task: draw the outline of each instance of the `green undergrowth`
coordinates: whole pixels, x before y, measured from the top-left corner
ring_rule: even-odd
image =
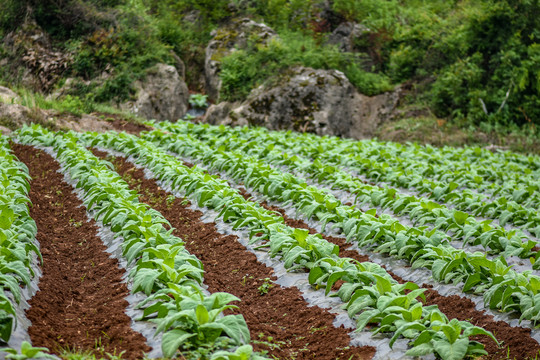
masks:
[[[75,84],[61,105],[84,113],[99,104],[112,104],[126,101],[133,96],[133,82],[145,76],[147,70],[157,63],[179,65],[177,55],[184,62],[186,80],[191,90],[204,93],[204,71],[205,49],[212,37],[212,31],[226,25],[233,19],[248,17],[267,24],[276,31],[280,39],[263,46],[254,43],[223,58],[221,77],[223,81],[222,100],[242,100],[254,88],[297,65],[341,70],[361,93],[372,95],[391,90],[399,84],[420,85],[417,95],[405,99],[399,106],[421,106],[436,117],[459,124],[461,129],[491,126],[505,127],[514,134],[514,125],[525,129],[540,125],[540,31],[539,2],[535,0],[335,0],[331,2],[320,0],[266,0],[256,1],[234,0],[88,0],[6,0],[0,4],[0,36],[4,36],[17,29],[29,19],[34,19],[51,37],[55,49],[70,54],[71,62],[61,78],[76,78]],[[327,43],[330,34],[345,21],[362,25],[362,34],[352,40],[352,53],[341,52]],[[0,67],[0,84],[19,85],[23,75],[11,65]],[[0,59],[12,64],[21,62],[22,54],[12,54],[7,46],[0,46]]]
[[[253,42],[245,49],[235,51],[221,59],[222,63],[221,79],[223,83],[220,98],[224,100],[240,100],[246,97],[252,89],[277,75],[282,74],[288,69],[298,65],[321,69],[336,69],[342,71],[359,91],[368,95],[374,95],[393,89],[390,80],[386,76],[364,70],[362,66],[366,55],[340,52],[335,46],[323,46],[317,43],[313,37],[299,32],[282,31],[279,39],[272,40],[266,45],[261,45]]]

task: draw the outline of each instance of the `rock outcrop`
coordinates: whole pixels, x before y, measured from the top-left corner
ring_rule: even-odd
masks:
[[[274,130],[289,129],[305,132],[311,132],[320,135],[333,135],[358,139],[372,136],[379,125],[389,117],[396,106],[399,99],[399,89],[393,92],[370,97],[360,94],[348,80],[343,73],[335,70],[316,70],[311,68],[297,67],[282,77],[281,81],[276,85],[269,87],[262,86],[252,91],[245,102],[238,104],[223,103],[212,107],[205,118],[206,122],[218,124],[243,125],[247,124],[267,127]]]
[[[246,19],[235,20],[223,27],[213,32],[213,38],[209,43],[205,51],[205,84],[206,92],[211,100],[215,101],[218,99],[221,86],[221,80],[219,76],[220,70],[221,59],[237,49],[245,48],[248,44],[248,41],[255,41],[260,44],[264,44],[277,36],[274,30],[264,24],[254,22],[253,20],[245,18]]]
[[[44,121],[45,117],[44,112],[39,109],[33,109],[33,110],[19,104],[14,104],[4,103],[0,102],[0,124],[8,128],[13,129],[17,128],[25,124],[33,122],[40,122]]]
[[[136,90],[136,94],[132,100],[120,105],[120,108],[143,118],[161,120],[177,120],[185,115],[188,109],[189,103],[189,92],[186,84],[174,66],[163,64],[158,64],[147,71],[146,77],[140,81],[135,82],[134,87]]]
[[[17,74],[13,81],[37,91],[47,92],[51,89],[69,67],[72,60],[70,54],[68,54],[54,50],[48,34],[40,28],[30,16],[19,30],[8,33],[3,39],[3,47],[7,56],[0,62],[0,66],[9,68],[12,74]]]

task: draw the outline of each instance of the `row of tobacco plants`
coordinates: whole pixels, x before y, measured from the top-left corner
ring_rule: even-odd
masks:
[[[220,219],[232,225],[232,229],[244,229],[248,231],[252,243],[257,244],[259,249],[267,248],[271,256],[280,258],[287,269],[308,272],[310,284],[318,288],[325,288],[328,295],[338,280],[343,282],[335,296],[341,297],[350,316],[356,320],[358,330],[363,329],[368,323],[373,325],[374,333],[391,333],[391,346],[400,336],[410,340],[407,355],[423,355],[434,353],[444,359],[459,359],[469,355],[479,355],[485,352],[480,344],[470,339],[472,335],[483,334],[493,337],[490,333],[467,322],[449,319],[435,306],[424,306],[422,302],[425,290],[412,283],[399,284],[379,265],[369,262],[360,263],[352,259],[339,256],[339,247],[327,241],[319,234],[310,234],[305,230],[292,228],[284,224],[283,218],[275,213],[264,209],[257,203],[247,200],[224,180],[209,174],[197,167],[189,168],[179,159],[149,141],[126,134],[108,133],[102,134],[89,133],[77,135],[88,146],[118,151],[128,156],[138,165],[150,170],[162,184],[195,200],[198,206],[216,210]]]
[[[240,300],[229,293],[218,293],[208,294],[202,287],[204,275],[202,262],[185,249],[183,240],[173,236],[170,224],[159,212],[138,201],[138,197],[113,169],[112,164],[97,158],[81,144],[73,134],[56,134],[38,126],[22,128],[17,135],[17,140],[25,144],[51,148],[65,175],[76,184],[82,195],[84,203],[90,215],[113,233],[116,239],[120,239],[122,251],[130,269],[129,277],[132,282],[132,293],[144,293],[147,297],[136,306],[144,311],[142,320],[149,320],[157,324],[156,334],[162,333],[161,345],[164,356],[173,358],[179,349],[182,353],[196,352],[212,360],[237,359],[264,359],[259,355],[254,353],[251,346],[249,331],[242,315],[223,315],[223,311],[236,306],[230,303]]]
[[[329,192],[307,184],[304,180],[267,164],[284,165],[295,164],[294,168],[305,170],[317,179],[324,179],[329,171],[324,172],[324,176],[309,171],[326,165],[315,166],[306,159],[301,162],[295,153],[284,153],[276,150],[276,141],[269,146],[260,145],[266,143],[257,130],[246,129],[212,128],[217,134],[209,135],[208,127],[186,124],[165,125],[167,132],[155,131],[141,135],[166,149],[194,159],[210,168],[223,172],[232,178],[276,201],[289,203],[306,216],[320,222],[324,225],[330,222],[352,241],[363,247],[409,261],[413,267],[424,267],[430,270],[434,279],[446,283],[451,282],[462,287],[463,292],[471,291],[483,295],[486,306],[504,312],[516,312],[522,318],[537,322],[540,315],[540,278],[529,271],[519,272],[512,269],[503,256],[492,258],[481,252],[471,252],[453,247],[450,240],[460,240],[474,244],[482,244],[492,252],[527,257],[531,255],[536,242],[516,233],[487,222],[478,222],[474,216],[457,210],[435,211],[444,207],[426,199],[417,199],[413,206],[404,206],[400,195],[386,199],[387,204],[396,206],[400,213],[420,212],[424,210],[434,215],[448,215],[433,220],[434,227],[419,226],[411,227],[403,225],[394,217],[387,215],[377,215],[375,210],[363,212],[352,206],[345,206]],[[257,134],[250,142],[235,141],[232,132],[253,131]],[[378,194],[394,190],[377,188],[378,192],[368,198],[376,205],[379,201]],[[220,137],[219,133],[227,133],[221,141],[214,139],[201,141],[196,138]],[[301,136],[274,132],[273,137]],[[357,201],[367,199],[366,194],[357,194]],[[331,185],[339,188],[339,178],[335,178]],[[451,230],[451,237],[438,229]],[[335,173],[347,175],[334,167]],[[358,184],[362,182],[347,179]]]

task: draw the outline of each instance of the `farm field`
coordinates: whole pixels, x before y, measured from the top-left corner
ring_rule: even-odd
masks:
[[[157,358],[202,359],[393,359],[411,358],[474,359],[535,359],[540,353],[540,246],[540,158],[507,152],[494,153],[480,148],[440,148],[365,140],[359,141],[258,128],[214,126],[182,122],[151,122],[127,132],[88,133],[53,132],[37,125],[27,126],[0,140],[1,204],[0,231],[0,339],[7,345],[0,357],[25,358],[40,357],[130,359]]]

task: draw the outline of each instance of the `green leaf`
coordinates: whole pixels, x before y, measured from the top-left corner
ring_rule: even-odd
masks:
[[[371,310],[367,310],[363,312],[358,316],[357,321],[357,330],[355,331],[359,331],[363,330],[366,325],[376,316],[380,313],[378,309],[373,309]]]
[[[499,217],[499,223],[501,227],[505,225],[512,217],[514,214],[513,212],[506,210],[504,210]]]
[[[242,315],[228,315],[218,320],[223,326],[224,331],[237,345],[249,343],[250,338],[249,330],[244,318]]]
[[[327,281],[326,289],[325,291],[325,295],[329,295],[327,294],[331,291],[332,287],[336,281],[340,280],[343,276],[347,274],[347,272],[345,271],[339,271],[332,273]]]
[[[433,345],[429,342],[425,343],[423,343],[408,350],[405,354],[405,355],[414,357],[419,356],[424,356],[433,353],[434,351]]]
[[[134,278],[133,289],[132,291],[135,292],[142,290],[146,295],[150,295],[152,291],[155,281],[159,277],[160,273],[159,271],[152,269],[143,268],[138,270]]]
[[[407,323],[398,328],[391,339],[389,344],[391,348],[400,335],[404,333],[405,331],[414,330],[421,332],[425,330],[426,328],[427,327],[419,322],[410,322],[412,323]]]
[[[459,225],[463,225],[469,216],[467,213],[460,211],[456,210],[455,212],[454,210],[454,218],[457,224]]]
[[[464,358],[467,353],[469,342],[469,338],[462,338],[457,340],[452,344],[445,340],[439,340],[433,341],[433,346],[437,354],[444,360],[460,360]]]
[[[314,267],[310,269],[310,270],[308,279],[310,284],[311,285],[315,284],[317,280],[318,279],[322,276],[324,275],[324,271],[319,267]]]
[[[196,309],[196,316],[199,323],[200,324],[206,324],[209,320],[209,314],[207,309],[202,305],[198,305]]]
[[[463,288],[463,292],[466,292],[470,290],[479,283],[481,282],[481,274],[479,273],[475,273],[470,275],[469,275],[465,283]]]
[[[14,317],[6,312],[4,311],[0,311],[0,339],[1,339],[6,343],[7,343],[11,336],[12,329],[13,327],[13,323]]]
[[[168,358],[172,358],[182,344],[192,337],[193,337],[197,334],[191,334],[179,329],[174,329],[163,334],[162,341],[162,351],[164,356]]]
[[[373,275],[376,279],[376,286],[380,294],[384,294],[392,291],[392,286],[391,282],[387,279],[375,274]]]

